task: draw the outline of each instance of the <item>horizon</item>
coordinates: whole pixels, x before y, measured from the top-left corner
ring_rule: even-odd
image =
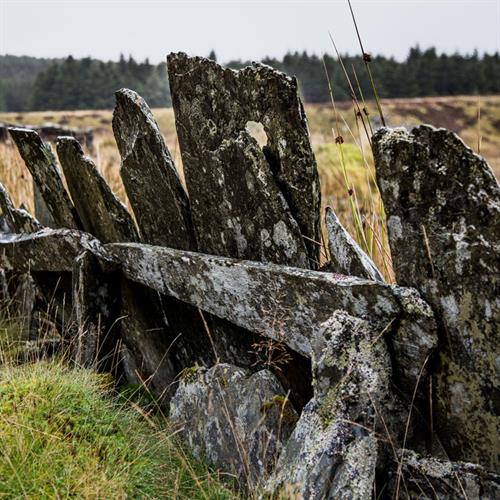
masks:
[[[341,54],[361,54],[347,1],[341,0],[322,1],[318,0],[284,2],[280,0],[265,2],[261,0],[214,1],[132,0],[120,2],[113,0],[97,1],[67,0],[63,2],[55,0],[0,0],[0,54],[61,60],[71,55],[76,59],[89,58],[116,62],[121,54],[139,61],[149,60],[153,65],[163,61],[169,52],[183,51],[191,55],[207,56],[213,49],[221,62],[261,60],[267,57],[281,59],[286,53],[335,54],[328,35],[331,31]],[[469,55],[477,51],[479,55],[500,52],[500,0],[440,0],[432,2],[421,0],[352,1],[366,52],[403,61],[410,49],[418,44],[424,50],[435,46],[437,53]],[[391,37],[379,36],[389,30]],[[27,31],[31,36],[18,36]],[[173,16],[177,22],[169,22]]]

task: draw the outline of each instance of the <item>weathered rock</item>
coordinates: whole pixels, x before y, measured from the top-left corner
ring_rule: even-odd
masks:
[[[438,339],[436,322],[430,306],[423,300],[415,289],[395,286],[391,289],[399,300],[400,306],[404,312],[399,319],[399,323],[388,339],[391,350],[394,372],[394,382],[410,400],[416,389],[425,390],[426,378],[429,372],[431,355],[438,346]]]
[[[440,325],[440,350],[433,377],[434,396],[435,426],[451,459],[478,462],[489,468],[498,468],[499,432],[499,398],[500,380],[498,376],[500,299],[499,289],[500,251],[500,188],[487,163],[470,149],[452,132],[421,125],[410,132],[402,129],[377,131],[373,139],[378,181],[388,219],[388,228],[396,278],[400,284],[417,288],[432,307]]]
[[[192,224],[188,197],[181,183],[173,161],[148,105],[139,95],[129,89],[121,89],[116,94],[116,106],[113,116],[113,131],[122,157],[121,174],[127,194],[137,219],[142,241],[146,243],[188,250],[197,250]],[[170,353],[181,369],[196,362],[213,364],[214,354],[199,313],[196,309],[171,297],[163,297],[160,304],[157,297],[152,297],[151,302],[158,302],[157,308],[167,319],[172,339],[177,339]],[[124,333],[136,331],[129,339],[139,340],[140,331],[150,330],[147,342],[153,342],[151,337],[165,333],[165,325],[154,333],[155,329],[143,326],[136,330],[137,324],[127,326],[123,324]],[[130,313],[125,313],[126,318],[132,317]],[[155,341],[161,344],[165,339]],[[133,358],[127,354],[125,359]],[[129,342],[130,351],[134,350]]]
[[[0,237],[0,245],[2,258],[1,263],[5,268],[19,271],[59,273],[64,272],[72,272],[74,261],[79,254],[87,250],[100,259],[101,265],[105,265],[107,269],[114,269],[116,264],[100,242],[88,234],[78,231],[62,229],[55,230],[46,228],[28,236],[23,234],[15,235],[4,235]]]
[[[230,364],[218,364],[208,370],[197,366],[185,370],[181,375],[178,388],[170,404],[170,418],[174,428],[179,428],[182,436],[196,456],[205,458],[213,465],[243,480],[244,485],[253,489],[262,484],[273,467],[284,442],[289,436],[298,417],[279,381],[268,369],[253,373]]]
[[[13,304],[15,311],[15,316],[21,335],[21,339],[36,339],[36,320],[34,315],[37,296],[37,291],[35,282],[29,273],[23,273],[15,277],[16,285],[13,300]]]
[[[55,158],[49,145],[44,144],[36,132],[32,130],[19,128],[11,128],[9,131],[27,167],[30,172],[51,215],[59,228],[76,229],[80,227],[76,213],[71,201],[64,187],[60,173]]]
[[[6,218],[7,224],[10,230],[17,233],[33,233],[42,228],[41,224],[26,211],[24,210],[15,208],[9,195],[4,186],[0,182],[0,208]]]
[[[120,322],[122,339],[125,355],[122,359],[128,382],[146,387],[153,394],[157,397],[159,402],[164,403],[172,393],[174,389],[173,384],[178,371],[172,361],[172,353],[175,341],[161,313],[158,297],[155,296],[153,291],[124,279],[121,285],[121,308],[123,317]]]
[[[37,219],[39,220],[43,227],[48,227],[56,229],[59,227],[54,220],[43,198],[35,180],[32,181],[33,189],[34,213]]]
[[[223,68],[213,61],[180,53],[168,55],[168,73],[185,176],[190,196],[193,219],[200,250],[210,252],[208,246],[218,230],[217,239],[221,240],[230,227],[214,227],[212,214],[221,208],[215,205],[225,193],[232,192],[229,175],[220,176],[220,168],[224,168],[225,172],[239,168],[236,164],[241,153],[229,158],[231,165],[218,165],[219,150],[224,142],[230,148],[224,155],[231,154],[240,135],[246,136],[244,143],[249,142],[246,126],[248,121],[261,122],[268,137],[268,142],[264,150],[267,166],[260,157],[256,162],[248,158],[250,151],[244,154],[245,165],[255,163],[254,172],[250,171],[242,186],[256,201],[260,194],[252,192],[253,177],[266,166],[268,170],[267,179],[273,176],[287,203],[293,216],[306,240],[311,266],[315,267],[319,261],[319,211],[320,203],[319,182],[314,155],[311,148],[305,115],[298,94],[296,81],[269,67],[256,64],[238,71]],[[241,222],[243,234],[252,233],[247,220]],[[272,236],[273,227],[255,227],[255,233],[265,229]],[[232,239],[237,241],[239,228],[235,225]],[[217,195],[211,196],[211,188],[217,188]],[[217,186],[222,181],[230,184]]]
[[[372,499],[379,448],[377,433],[381,424],[377,413],[390,412],[393,405],[390,395],[391,366],[388,352],[381,332],[366,321],[351,316],[341,311],[337,311],[316,332],[311,340],[314,382],[314,397],[304,408],[293,433],[280,456],[275,472],[267,488],[275,492],[281,489],[295,498],[314,499],[332,498],[345,499]]]
[[[72,137],[59,137],[57,144],[57,152],[68,186],[69,190],[82,225],[83,229],[97,237],[102,242],[115,242],[138,241],[138,235],[133,221],[125,206],[118,200],[90,158],[85,155],[79,143]]]
[[[342,225],[334,212],[330,207],[326,207],[325,218],[325,223],[327,231],[330,257],[330,267],[333,272],[351,276],[358,276],[376,281],[385,282],[383,277],[371,259],[359,246],[347,231]]]
[[[114,361],[118,357],[114,350],[116,349],[117,327],[115,320],[118,315],[118,303],[119,295],[116,284],[116,280],[102,272],[101,266],[95,256],[86,250],[75,259],[73,268],[72,279],[74,319],[77,328],[76,337],[73,341],[72,349],[74,361],[81,366],[112,370]]]
[[[172,159],[152,114],[145,101],[136,93],[127,89],[122,89],[116,92],[116,105],[113,115],[113,131],[122,158],[121,175],[127,194],[137,220],[143,241],[152,244],[187,250],[196,250],[188,197],[181,183]]]
[[[409,498],[448,500],[463,498],[470,500],[488,500],[500,498],[500,476],[475,464],[421,457],[411,450],[405,450],[398,450],[398,463],[394,465],[394,471],[388,486],[387,494],[392,498],[398,498],[402,496]]]
[[[399,293],[395,293],[394,288],[384,284],[353,277],[336,277],[332,274],[282,266],[226,258],[145,245],[129,244],[109,244],[104,247],[117,261],[121,262],[124,274],[130,279],[194,305],[201,309],[256,333],[285,343],[293,349],[307,357],[311,356],[311,339],[319,324],[327,320],[334,310],[343,310],[356,317],[363,318],[383,328],[389,328],[395,318],[403,317],[412,309],[412,326],[424,330],[431,327],[432,321],[425,309],[420,317],[419,308],[405,308],[400,303]],[[281,324],[281,329],[276,328],[277,317]]]

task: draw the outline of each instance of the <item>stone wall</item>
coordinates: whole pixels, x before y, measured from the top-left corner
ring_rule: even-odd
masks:
[[[145,385],[170,412],[170,419],[194,454],[238,478],[243,489],[308,498],[362,498],[409,495],[420,489],[424,497],[453,498],[457,490],[468,498],[490,498],[499,493],[498,450],[499,187],[487,164],[451,133],[422,125],[412,131],[381,129],[373,138],[378,184],[385,206],[397,285],[386,284],[373,262],[356,244],[330,209],[325,213],[331,262],[319,272],[320,199],[318,174],[296,81],[269,67],[256,64],[237,72],[205,59],[172,53],[168,59],[170,84],[186,182],[184,187],[149,107],[139,95],[129,89],[118,90],[112,127],[122,159],[121,174],[134,216],[120,203],[74,137],[59,137],[56,157],[35,131],[16,128],[9,131],[34,179],[47,216],[39,219],[14,206],[4,188],[0,189],[0,206],[9,230],[1,235],[2,276],[15,275],[20,287],[29,283],[37,300],[23,306],[31,311],[55,304],[54,322],[75,363],[113,372],[120,382]],[[262,123],[268,142],[262,149],[245,128],[249,121]]]

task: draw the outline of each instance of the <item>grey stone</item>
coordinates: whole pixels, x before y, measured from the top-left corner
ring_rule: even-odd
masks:
[[[121,287],[121,306],[122,316],[120,321],[121,337],[124,349],[123,363],[125,371],[128,376],[128,382],[142,385],[156,397],[161,404],[165,403],[172,394],[174,389],[173,384],[178,371],[172,360],[175,339],[162,316],[158,298],[153,291],[122,278]]]
[[[142,241],[146,243],[188,250],[197,250],[192,224],[188,197],[182,185],[170,154],[147,103],[136,93],[127,89],[121,89],[116,94],[116,106],[113,116],[113,131],[122,157],[121,174],[127,194],[137,219]],[[171,297],[165,297],[160,300],[150,294],[151,302],[156,302],[157,313],[166,317],[172,337],[177,339],[170,352],[180,367],[191,366],[196,360],[213,364],[214,354],[199,313],[196,309]],[[148,343],[155,334],[154,331],[166,331],[164,326],[157,330],[143,325],[141,330],[149,330]],[[125,332],[135,329],[134,325],[124,326],[134,314],[125,313],[126,318],[122,323]],[[138,338],[139,330],[129,338]],[[162,338],[156,341],[162,343]]]
[[[276,377],[268,370],[262,370],[253,374],[247,370],[228,364],[218,364],[208,370],[196,366],[187,369],[181,374],[178,388],[170,404],[170,420],[196,456],[205,458],[212,465],[218,467],[242,480],[243,484],[253,490],[262,485],[274,465],[278,455],[298,418],[296,411],[287,399],[286,394]]]
[[[55,223],[59,228],[76,229],[80,228],[77,216],[71,201],[64,187],[60,173],[55,158],[49,145],[44,144],[36,132],[28,129],[14,128],[10,128],[9,131],[18,148],[21,155],[36,184],[45,203]]]
[[[116,349],[118,328],[115,322],[118,312],[119,295],[116,284],[116,279],[112,275],[104,273],[98,260],[90,251],[84,250],[74,261],[72,277],[72,294],[73,318],[77,330],[71,346],[73,360],[79,365],[96,369],[112,371],[116,369]]]
[[[57,152],[67,183],[68,187],[80,220],[84,230],[92,234],[104,243],[113,242],[138,241],[138,235],[132,218],[123,204],[117,199],[104,179],[100,174],[91,159],[85,155],[79,143],[72,137],[59,137],[57,144]]]
[[[4,235],[0,237],[0,247],[2,251],[1,263],[5,268],[20,271],[53,273],[72,272],[74,262],[78,255],[86,250],[99,258],[104,269],[109,270],[115,269],[117,264],[99,241],[88,234],[78,231],[63,229],[54,230],[49,228],[45,228],[33,234],[27,234]]]
[[[334,212],[330,207],[326,207],[325,216],[325,223],[327,231],[330,257],[330,267],[332,271],[341,274],[362,277],[376,281],[385,282],[383,277],[371,259],[360,247],[342,225]]]
[[[416,498],[424,500],[453,500],[459,498],[471,500],[488,500],[500,498],[500,476],[485,469],[480,465],[462,462],[452,462],[448,460],[441,460],[431,457],[423,457],[410,450],[398,450],[397,456],[398,462],[394,464],[394,471],[389,482],[387,493],[392,498],[399,498],[404,496],[408,498]]]
[[[122,266],[123,273],[130,279],[194,305],[203,310],[263,336],[285,343],[295,351],[307,357],[311,357],[311,339],[319,324],[327,320],[335,310],[343,310],[355,317],[362,318],[382,328],[398,327],[399,319],[404,319],[410,312],[412,328],[424,330],[432,328],[433,321],[425,307],[420,311],[421,306],[412,308],[407,304],[404,308],[400,300],[401,292],[388,285],[353,277],[336,278],[333,274],[295,268],[180,251],[172,249],[133,244],[109,244],[104,247]],[[280,318],[281,328],[276,328],[276,317]],[[409,322],[403,322],[403,327],[407,328]]]
[[[58,226],[54,220],[41,194],[40,190],[37,185],[36,181],[33,180],[32,184],[33,186],[33,191],[34,213],[36,217],[44,227],[48,227],[56,229]]]
[[[0,208],[7,222],[8,228],[12,231],[18,233],[33,233],[42,228],[41,224],[25,210],[15,208],[9,195],[3,184],[0,183]]]
[[[346,499],[372,499],[380,446],[377,433],[381,424],[378,413],[389,413],[393,404],[390,391],[391,369],[390,357],[382,333],[366,321],[351,316],[341,311],[336,311],[329,320],[322,324],[312,340],[314,397],[305,407],[295,428],[280,457],[275,471],[268,485],[270,492],[281,492],[294,498],[315,499],[331,498]]]
[[[244,143],[249,142],[246,126],[248,121],[261,122],[269,141],[263,151],[267,166],[260,157],[255,164],[261,172],[265,165],[269,171],[267,179],[272,175],[303,235],[312,267],[316,267],[319,262],[319,213],[320,201],[319,182],[314,155],[311,148],[305,115],[298,94],[297,81],[267,66],[255,64],[240,71],[225,69],[210,60],[178,53],[168,55],[168,72],[178,135],[186,181],[190,195],[194,226],[198,238],[214,238],[215,230],[219,230],[218,239],[222,239],[221,234],[228,226],[213,228],[211,213],[219,211],[219,206],[214,205],[222,194],[210,198],[210,187],[221,180],[230,181],[227,175],[223,180],[213,169],[213,158],[217,158],[219,149],[225,141],[230,148],[226,155],[235,147],[232,143],[241,135],[245,136]],[[253,175],[251,171],[246,188],[250,192]],[[220,193],[231,191],[231,185],[221,187]],[[205,246],[203,239],[200,243],[200,251],[210,251]],[[233,240],[238,238],[238,227],[234,227]],[[223,167],[227,169],[238,167],[233,163]],[[255,229],[264,229],[273,234],[269,227]],[[245,164],[250,163],[246,153]],[[252,199],[256,199],[257,193],[253,193]]]
[[[433,374],[435,427],[450,457],[455,460],[473,461],[493,469],[498,468],[499,432],[499,389],[498,362],[500,358],[498,321],[500,317],[499,271],[500,265],[500,188],[489,166],[452,132],[421,125],[411,131],[382,129],[375,134],[373,141],[378,181],[387,216],[389,236],[396,278],[401,285],[416,287],[431,306],[439,323],[440,348]]]
[[[187,250],[196,250],[188,197],[181,183],[173,161],[151,112],[145,101],[136,93],[127,89],[122,89],[116,92],[116,105],[113,115],[113,131],[122,158],[121,175],[127,194],[137,220],[143,241],[152,244]]]

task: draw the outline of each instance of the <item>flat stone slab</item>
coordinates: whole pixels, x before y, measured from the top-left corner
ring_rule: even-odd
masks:
[[[120,173],[130,202],[138,223],[142,241],[152,244],[187,250],[197,250],[191,220],[189,200],[182,185],[173,161],[149,107],[141,96],[129,89],[122,89],[116,92],[116,105],[113,115],[113,130],[122,160]]]
[[[194,305],[210,313],[256,333],[282,341],[301,354],[310,357],[311,353],[310,337],[316,329],[336,310],[343,310],[355,316],[386,326],[402,312],[401,304],[390,286],[358,278],[348,277],[340,279],[331,274],[269,264],[232,259],[145,245],[129,244],[109,244],[105,248],[117,261],[121,262],[124,274],[130,279]],[[275,328],[276,312],[280,315],[283,326],[281,335]],[[419,319],[416,313],[414,320],[417,328]],[[425,327],[433,326],[431,320]]]

